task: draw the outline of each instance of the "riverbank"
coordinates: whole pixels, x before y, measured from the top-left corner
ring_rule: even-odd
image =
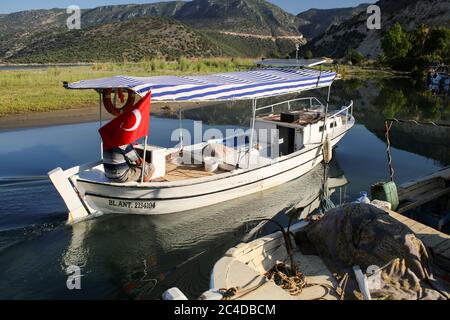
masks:
[[[0,131],[50,126],[82,123],[100,121],[100,112],[98,104],[97,106],[89,106],[81,108],[67,109],[38,112],[33,112],[18,114],[13,114],[2,117],[0,117]],[[180,105],[176,103],[152,103],[151,108],[151,112],[152,116],[159,116],[169,118],[174,118],[178,116],[177,113]],[[199,107],[209,105],[214,105],[217,103],[183,103],[182,107],[187,109],[194,107]],[[111,120],[113,116],[103,109],[102,112],[102,120],[105,121]]]
[[[62,85],[64,81],[73,82],[83,79],[89,79],[107,77],[119,75],[142,76],[200,74],[237,71],[253,66],[253,59],[212,58],[208,59],[186,59],[182,58],[174,61],[168,61],[160,59],[150,60],[139,63],[100,63],[89,66],[76,66],[31,68],[24,71],[22,66],[16,70],[0,70],[0,118],[12,115],[62,110],[89,108],[97,106],[98,96],[93,90],[81,91],[65,90]]]

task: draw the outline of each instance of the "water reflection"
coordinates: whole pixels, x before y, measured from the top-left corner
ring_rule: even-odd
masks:
[[[352,80],[341,82],[336,82],[332,101],[336,103],[344,103],[347,98],[355,97],[355,116],[358,122],[363,124],[366,128],[375,134],[380,140],[385,141],[384,121],[389,118],[408,119],[420,121],[433,121],[437,123],[450,123],[450,102],[448,98],[435,96],[424,90],[424,84],[422,80],[416,80],[408,78],[382,79],[370,81]],[[450,164],[450,128],[410,124],[395,124],[391,131],[391,141],[393,146],[399,149],[419,154],[432,159],[445,166]]]
[[[165,289],[175,285],[183,289],[192,299],[208,288],[209,273],[216,260],[229,248],[241,241],[246,234],[264,218],[271,218],[278,212],[295,204],[301,206],[317,198],[321,189],[324,169],[320,166],[304,176],[277,188],[225,203],[191,211],[158,217],[132,216],[105,216],[97,220],[83,222],[75,226],[72,231],[72,239],[63,256],[64,266],[75,265],[88,266],[96,272],[114,274],[115,280],[110,285],[119,287],[119,297],[138,298],[157,298]],[[340,171],[341,176],[330,179],[330,186],[333,190],[344,186],[347,182]],[[319,201],[315,201],[313,206],[317,206]]]

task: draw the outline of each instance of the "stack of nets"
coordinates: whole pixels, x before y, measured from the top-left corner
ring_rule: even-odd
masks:
[[[353,275],[352,266],[359,265],[363,271],[374,269],[378,269],[379,278],[376,286],[371,286],[370,291],[373,299],[403,299],[407,300],[424,299],[449,299],[450,284],[443,279],[448,278],[448,273],[435,264],[428,250],[409,228],[392,217],[386,212],[371,205],[361,204],[348,204],[331,210],[320,220],[312,223],[295,235],[296,242],[303,254],[314,254],[320,256],[331,271],[338,275],[342,276],[346,274]],[[361,298],[356,281],[352,275],[345,291],[345,298]]]

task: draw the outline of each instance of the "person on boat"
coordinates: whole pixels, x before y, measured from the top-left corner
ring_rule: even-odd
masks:
[[[155,171],[153,164],[146,162],[143,167],[144,160],[142,159],[134,148],[132,144],[111,148],[103,151],[103,164],[106,177],[114,182],[122,183],[136,181],[141,181],[142,169],[144,166],[144,182],[149,182]]]

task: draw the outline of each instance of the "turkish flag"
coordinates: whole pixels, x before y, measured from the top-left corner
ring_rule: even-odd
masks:
[[[124,145],[130,144],[143,137],[148,135],[150,117],[151,91],[146,96],[139,101],[134,107],[127,110],[122,114],[98,130],[102,138],[105,150]]]

